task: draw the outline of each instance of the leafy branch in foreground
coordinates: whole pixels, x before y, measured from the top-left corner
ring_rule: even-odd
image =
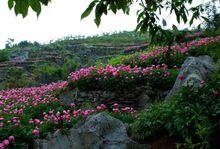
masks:
[[[89,16],[94,9],[95,13],[95,17],[94,21],[98,27],[101,22],[101,17],[108,14],[108,12],[113,12],[115,15],[118,11],[122,11],[124,14],[128,14],[132,6],[138,3],[140,5],[140,9],[137,13],[137,22],[136,31],[140,31],[141,33],[145,32],[149,32],[153,39],[159,35],[169,39],[171,38],[171,32],[163,29],[163,26],[166,26],[167,23],[165,19],[160,19],[160,15],[161,16],[164,10],[170,14],[175,14],[178,23],[184,22],[182,23],[189,23],[191,26],[196,19],[202,19],[208,21],[202,14],[205,10],[206,7],[202,4],[194,7],[190,7],[193,1],[194,0],[136,0],[93,0],[89,5],[87,9],[82,13],[81,18],[82,19]],[[29,6],[38,16],[41,12],[42,5],[47,6],[51,0],[8,0],[8,5],[9,9],[14,9],[16,15],[20,14],[25,18],[28,14]]]
[[[174,0],[170,1],[156,0],[135,0],[137,1],[129,0],[95,0],[90,3],[90,4],[86,10],[82,13],[81,19],[82,19],[90,15],[93,10],[95,11],[95,17],[94,22],[95,22],[97,26],[99,26],[101,22],[101,18],[103,15],[107,15],[109,11],[114,13],[115,15],[118,11],[123,10],[121,11],[125,14],[129,14],[129,11],[132,5],[133,5],[138,2],[141,8],[137,13],[137,22],[136,31],[140,31],[141,33],[148,32],[149,32],[153,39],[157,36],[160,35],[170,37],[170,31],[166,31],[161,27],[166,26],[167,23],[165,19],[162,19],[162,23],[160,17],[162,15],[162,11],[165,10],[170,13],[174,13],[176,17],[177,22],[179,23],[183,22],[184,24],[189,23],[191,26],[195,20],[198,19],[202,19],[206,21],[208,21],[202,14],[205,10],[202,4],[195,7],[191,7],[189,8],[186,6],[192,4],[193,0]],[[190,19],[189,16],[191,13],[192,17]],[[162,25],[159,24],[164,24],[161,26]]]

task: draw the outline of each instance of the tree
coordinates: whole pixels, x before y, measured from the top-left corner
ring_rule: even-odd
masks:
[[[194,20],[200,18],[207,20],[202,14],[204,10],[203,5],[199,5],[195,7],[188,8],[187,5],[192,4],[193,0],[92,0],[87,9],[83,13],[80,19],[82,19],[90,15],[93,10],[95,10],[95,19],[94,21],[98,27],[101,22],[101,18],[103,14],[107,15],[109,11],[110,11],[116,14],[121,9],[125,14],[129,14],[130,7],[135,3],[139,3],[141,9],[137,13],[137,25],[136,30],[142,32],[148,31],[154,38],[158,33],[162,35],[169,35],[169,32],[163,30],[161,25],[159,25],[161,20],[159,18],[163,9],[171,13],[174,13],[179,24],[181,22],[187,23],[189,20],[189,24],[192,25]],[[47,5],[51,0],[8,0],[8,5],[10,9],[14,8],[16,15],[20,14],[24,17],[27,16],[29,7],[39,15],[41,11],[41,5]],[[166,20],[162,19],[163,26],[167,25],[166,24]],[[192,17],[188,20],[189,14],[192,14]]]
[[[14,40],[15,39],[9,38],[8,39],[6,42],[5,47],[7,48],[11,48],[13,46]]]

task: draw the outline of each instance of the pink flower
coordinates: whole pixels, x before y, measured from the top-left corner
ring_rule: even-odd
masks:
[[[204,84],[206,82],[203,80],[199,83]]]
[[[32,134],[37,135],[39,135],[40,131],[39,133],[39,129],[34,129],[32,132]]]
[[[70,103],[70,107],[73,108],[75,107],[75,104],[74,103]]]
[[[33,120],[29,120],[29,124],[33,124],[35,122]]]
[[[131,108],[129,107],[125,107],[121,109],[124,113],[125,112],[131,110]]]
[[[13,136],[9,136],[9,138],[10,142],[11,142],[15,141],[15,137]]]
[[[102,107],[101,106],[97,106],[96,110],[97,109],[98,110],[102,110]]]
[[[182,80],[186,77],[182,74],[179,74],[178,77],[181,81]]]
[[[3,140],[2,142],[4,145],[5,146],[9,145],[9,140],[7,139]]]
[[[114,107],[118,107],[118,103],[114,103],[113,107],[114,105]]]
[[[2,143],[0,143],[0,149],[3,149],[4,148],[4,144]]]
[[[35,124],[39,125],[41,122],[39,119],[34,119]]]
[[[101,104],[95,108],[98,110],[103,110],[107,108],[104,104]]]
[[[117,108],[113,108],[113,112],[118,113],[116,112],[120,112],[121,111]]]

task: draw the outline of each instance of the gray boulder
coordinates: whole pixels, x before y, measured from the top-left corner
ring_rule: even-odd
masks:
[[[79,126],[76,128],[71,128],[68,135],[61,135],[59,131],[46,139],[42,140],[37,140],[35,143],[34,148],[37,149],[92,149],[143,149],[148,147],[145,145],[140,145],[129,138],[127,134],[125,125],[119,120],[112,117],[105,113],[100,113],[93,116],[87,117],[85,121]]]
[[[166,97],[166,99],[167,99],[177,93],[180,87],[185,86],[199,86],[201,82],[201,81],[205,80],[208,74],[215,69],[214,65],[213,60],[210,56],[204,55],[206,56],[193,57],[189,57],[185,60],[179,73],[179,77],[180,75],[184,76],[181,78],[183,79],[177,78],[173,87]]]

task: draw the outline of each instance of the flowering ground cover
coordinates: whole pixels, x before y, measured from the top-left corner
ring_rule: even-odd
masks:
[[[4,90],[0,91],[0,149],[7,147],[21,148],[25,147],[31,147],[35,138],[42,138],[46,137],[47,133],[55,131],[59,129],[64,132],[70,128],[75,124],[82,118],[91,114],[106,110],[107,107],[103,104],[97,106],[93,108],[86,108],[82,109],[73,103],[66,105],[62,104],[56,96],[56,92],[58,92],[67,86],[67,81],[62,82],[54,83],[47,85],[43,85],[39,87],[24,88],[20,88],[9,90]],[[115,103],[112,110],[112,111],[116,117],[118,113],[123,112],[123,114],[135,112],[132,108],[126,107],[119,108]]]
[[[211,37],[201,38],[197,40],[190,41],[179,44],[174,45],[170,47],[166,46],[164,47],[158,46],[149,51],[138,53],[137,53],[130,55],[123,55],[113,58],[109,61],[110,64],[115,65],[122,64],[127,65],[131,65],[129,66],[133,67],[137,65],[142,67],[146,67],[152,65],[156,65],[165,63],[166,64],[172,68],[172,67],[177,66],[175,67],[180,67],[183,62],[186,58],[188,56],[194,56],[195,53],[200,54],[205,54],[204,51],[203,51],[194,50],[201,47],[204,49],[204,46],[209,46],[213,44],[211,43],[219,43],[220,39],[220,35],[215,37]],[[209,52],[211,52],[211,48]]]
[[[126,66],[124,65],[120,65],[116,66],[108,65],[105,67],[93,67],[83,68],[78,71],[74,72],[71,73],[68,78],[69,86],[73,87],[71,88],[77,87],[77,89],[82,90],[101,90],[120,91],[132,89],[135,89],[136,87],[147,86],[154,88],[154,87],[161,88],[170,88],[172,85],[176,77],[178,72],[178,68],[168,69],[168,65],[164,64],[160,64],[162,65],[153,65],[149,67],[144,68],[136,66],[132,68],[130,65]]]
[[[83,107],[72,103],[68,105],[62,103],[59,99],[57,95],[65,89],[93,90],[114,91],[120,91],[133,89],[137,87],[146,86],[151,88],[169,90],[172,86],[177,76],[179,69],[180,66],[188,55],[193,55],[195,50],[201,50],[201,53],[206,54],[203,45],[219,45],[220,36],[214,37],[202,38],[198,40],[172,46],[171,48],[167,47],[157,47],[153,50],[145,53],[140,53],[129,56],[118,63],[108,65],[99,67],[95,66],[84,68],[69,74],[68,80],[37,87],[21,88],[0,91],[0,149],[9,147],[18,148],[32,147],[33,141],[37,138],[45,138],[48,132],[53,132],[59,130],[64,133],[70,128],[74,126],[78,121],[89,115],[104,111],[124,122],[130,123],[134,122],[133,114],[135,110],[129,107],[118,107],[117,103],[108,108],[103,103],[97,106]],[[182,125],[188,117],[182,120],[181,116],[186,114],[181,114],[175,117],[168,111],[171,109],[175,112],[175,107],[185,110],[180,106],[183,102],[186,106],[189,102],[188,99],[197,99],[199,104],[200,98],[196,97],[201,94],[202,101],[200,107],[207,107],[206,98],[212,98],[214,103],[219,96],[219,93],[208,97],[210,91],[219,89],[217,82],[219,83],[219,77],[211,89],[209,85],[198,93],[196,89],[184,91],[182,96],[176,96],[173,100],[163,105],[162,104],[152,106],[148,111],[150,112],[143,111],[144,114],[140,114],[137,122],[133,126],[133,130],[141,139],[154,135],[162,128],[169,131],[173,130],[177,133],[181,132]],[[159,123],[153,118],[157,118],[158,114],[163,115]],[[180,124],[173,124],[170,118],[179,120]],[[205,114],[201,112],[205,118],[209,118],[211,113]],[[192,91],[192,96],[188,97],[188,91]],[[211,129],[213,126],[206,128],[206,124],[204,124],[205,129]],[[208,135],[201,134],[197,137],[203,137]],[[196,108],[197,104],[193,102],[192,106]],[[195,133],[202,133],[199,128]],[[209,125],[215,124],[214,119]],[[219,115],[219,110],[213,113]],[[192,125],[197,127],[197,122]],[[188,126],[183,126],[188,131]],[[201,117],[197,117],[199,123]],[[173,106],[173,101],[177,105]],[[194,113],[189,116],[194,117]],[[189,136],[184,134],[183,137]],[[178,76],[181,80],[182,76]],[[192,130],[189,127],[189,132]],[[189,112],[187,110],[182,112]],[[203,140],[202,138],[198,142]]]

